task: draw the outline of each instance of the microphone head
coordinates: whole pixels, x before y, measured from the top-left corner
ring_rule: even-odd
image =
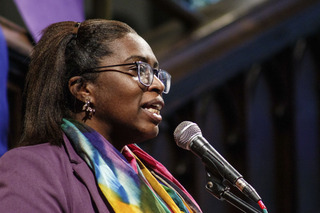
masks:
[[[177,145],[182,148],[188,150],[190,150],[190,147],[189,147],[194,137],[201,135],[202,135],[201,131],[197,124],[190,121],[183,121],[177,126],[174,132],[174,138]]]

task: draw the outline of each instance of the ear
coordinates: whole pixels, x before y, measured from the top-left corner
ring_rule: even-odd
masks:
[[[85,102],[86,98],[90,97],[92,94],[91,88],[89,85],[90,83],[86,81],[80,76],[75,76],[71,78],[70,77],[68,84],[69,90],[72,95],[77,99],[83,102]]]

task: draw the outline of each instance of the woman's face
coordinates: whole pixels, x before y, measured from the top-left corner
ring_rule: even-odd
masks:
[[[125,144],[140,142],[155,137],[158,133],[158,125],[162,119],[160,112],[164,104],[162,97],[162,93],[164,89],[164,85],[155,76],[151,86],[146,87],[139,83],[136,70],[134,65],[126,66],[112,67],[112,69],[133,73],[134,76],[112,71],[99,73],[99,77],[95,83],[91,85],[92,91],[91,97],[95,110],[95,114],[87,123],[110,141],[116,148],[121,149]],[[138,61],[142,61],[146,62],[154,68],[158,68],[158,63],[152,50],[145,40],[138,35],[131,33],[120,39],[114,41],[111,45],[113,52],[111,56],[106,57],[101,60],[100,66],[104,66],[131,63]]]

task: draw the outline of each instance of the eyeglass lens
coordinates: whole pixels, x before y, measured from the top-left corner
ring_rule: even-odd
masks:
[[[160,70],[159,69],[158,77],[163,84],[164,84],[165,88],[164,93],[167,94],[169,92],[171,84],[171,76],[166,71]]]
[[[154,76],[154,71],[152,67],[149,64],[145,63],[138,63],[139,77],[141,83],[146,86],[150,86],[152,83]],[[170,88],[171,80],[171,76],[167,72],[163,70],[159,70],[157,74],[157,76],[159,79],[164,85],[165,89],[164,88],[164,93],[167,94],[169,92]]]
[[[151,67],[148,64],[140,63],[139,62],[138,66],[140,81],[140,82],[146,86],[150,86],[152,82],[153,78],[153,71]]]

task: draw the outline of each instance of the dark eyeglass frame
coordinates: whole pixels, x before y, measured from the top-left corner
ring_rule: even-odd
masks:
[[[165,70],[152,68],[148,63],[140,61],[135,61],[137,62],[122,64],[112,65],[97,67],[85,70],[80,74],[91,73],[107,72],[110,71],[118,72],[129,75],[133,75],[129,73],[124,71],[112,69],[104,69],[105,68],[118,67],[123,66],[136,65],[137,69],[138,77],[139,82],[143,85],[147,87],[151,86],[153,82],[154,78],[154,75],[161,81],[165,88],[163,92],[164,94],[168,94],[170,89],[171,83],[171,75],[166,71]],[[140,65],[142,65],[149,66],[150,70],[150,71],[154,72],[152,74],[152,79],[150,83],[148,84],[144,83],[141,79],[141,73],[140,75],[141,70],[140,69]],[[169,81],[169,85],[162,80],[159,76],[160,73],[164,73],[167,78],[166,80]],[[96,70],[98,69],[102,69],[104,70]]]

